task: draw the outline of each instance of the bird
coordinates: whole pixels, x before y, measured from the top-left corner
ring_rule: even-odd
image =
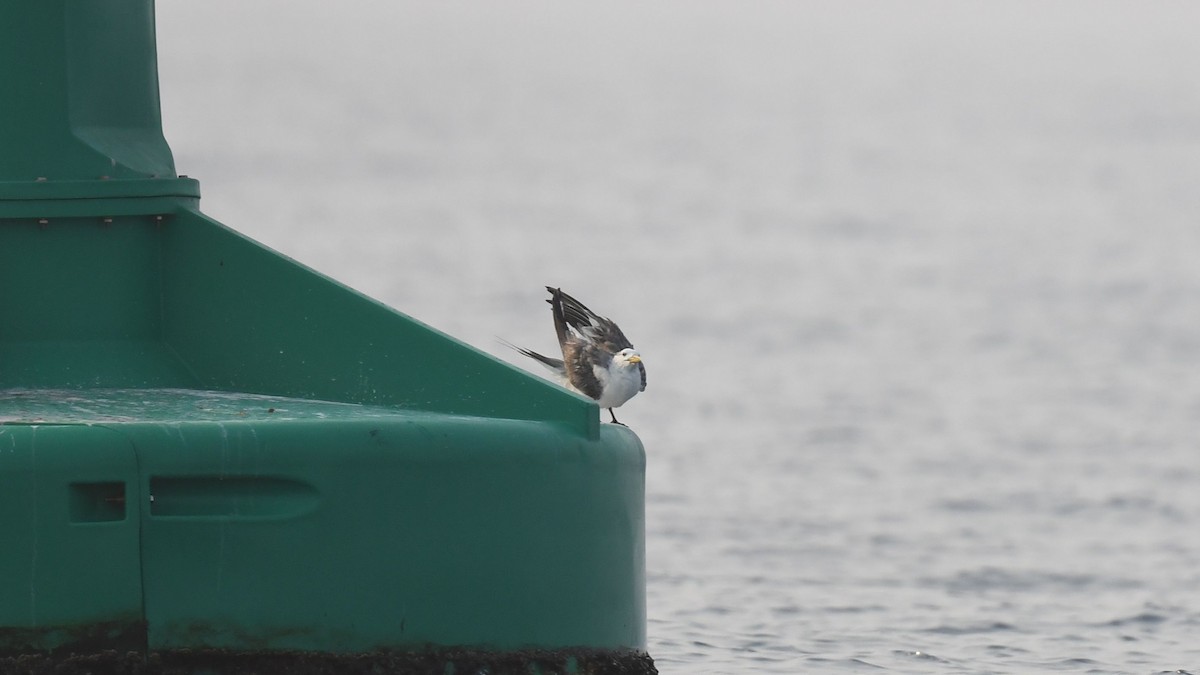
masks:
[[[640,354],[613,321],[599,315],[558,287],[545,286],[551,297],[545,301],[551,305],[555,330],[562,354],[561,359],[551,357],[505,342],[508,346],[539,363],[554,373],[567,388],[596,400],[600,407],[607,408],[615,424],[627,426],[617,420],[613,409],[622,405],[646,388],[646,370]]]

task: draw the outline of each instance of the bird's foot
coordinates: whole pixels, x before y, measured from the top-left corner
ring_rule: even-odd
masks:
[[[615,414],[611,408],[608,408],[609,411],[612,418],[611,422],[618,425],[628,427],[623,423],[619,422],[615,416]]]

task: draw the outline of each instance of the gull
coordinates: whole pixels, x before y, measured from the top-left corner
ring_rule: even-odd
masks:
[[[626,426],[617,420],[613,409],[621,406],[646,387],[646,372],[640,354],[613,321],[598,315],[580,302],[558,288],[546,286],[551,296],[547,301],[551,305],[555,329],[563,359],[553,358],[507,343],[509,347],[535,360],[553,372],[567,388],[596,400],[600,407],[608,409],[613,423]]]

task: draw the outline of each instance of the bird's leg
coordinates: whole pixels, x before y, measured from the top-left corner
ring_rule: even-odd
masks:
[[[612,408],[608,408],[609,412],[612,417],[612,423],[617,424],[623,426],[628,426],[616,420],[615,414]]]

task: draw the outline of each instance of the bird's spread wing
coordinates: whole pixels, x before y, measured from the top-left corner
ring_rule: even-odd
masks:
[[[574,331],[581,339],[601,345],[610,353],[616,353],[626,348],[632,348],[632,345],[615,323],[604,317],[599,316],[576,299],[556,288],[546,286],[552,297],[547,301],[551,304],[554,314],[556,331],[559,337],[560,345],[567,341],[570,337],[568,328]]]
[[[546,287],[551,293],[551,297],[547,302],[551,305],[554,324],[556,334],[560,347],[565,351],[567,342],[572,336],[565,315],[565,311],[562,300],[562,294],[560,290]]]

